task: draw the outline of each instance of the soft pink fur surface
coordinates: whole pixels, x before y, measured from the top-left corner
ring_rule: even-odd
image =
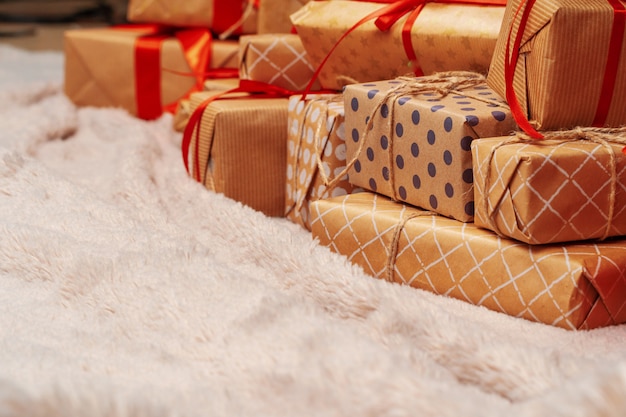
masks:
[[[29,53],[0,45],[0,416],[395,416],[622,416],[626,414],[626,325],[585,332],[572,332],[505,316],[455,300],[374,279],[314,242],[308,233],[282,219],[271,219],[207,190],[187,177],[180,158],[180,135],[171,129],[171,115],[148,123],[115,109],[76,108],[62,94],[63,56],[56,53]]]

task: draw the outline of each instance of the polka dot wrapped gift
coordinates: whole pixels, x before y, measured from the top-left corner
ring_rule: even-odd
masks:
[[[347,137],[346,146],[349,181],[353,184],[409,204],[421,207],[464,222],[473,221],[474,210],[472,159],[470,145],[475,138],[507,135],[515,129],[516,125],[503,99],[487,86],[483,76],[476,73],[437,73],[426,77],[403,77],[379,82],[347,85],[344,91]]]

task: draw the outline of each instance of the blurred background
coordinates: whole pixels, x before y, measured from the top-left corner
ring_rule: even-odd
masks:
[[[56,50],[61,51],[63,47],[63,31],[72,28],[105,26],[126,22],[126,11],[128,0],[0,0],[0,43],[6,43],[29,50]]]

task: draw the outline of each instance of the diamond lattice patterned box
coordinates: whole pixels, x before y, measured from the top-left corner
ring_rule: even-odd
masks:
[[[516,140],[510,137],[478,139],[472,143],[476,207],[475,220],[477,225],[496,231],[500,235],[533,244],[555,243],[626,235],[626,158],[621,151],[623,144],[600,143],[588,140],[545,140],[532,142]]]
[[[304,100],[299,96],[292,96],[289,101],[287,166],[286,183],[286,217],[310,230],[310,217],[309,202],[323,198],[342,195],[355,191],[355,187],[348,182],[347,175],[337,178],[345,169],[346,164],[345,141],[345,123],[343,99],[339,93],[332,95],[313,95]]]
[[[346,86],[344,96],[348,139],[346,143],[350,183],[413,205],[425,208],[462,221],[472,221],[474,213],[472,158],[469,145],[475,138],[505,135],[514,130],[516,125],[506,103],[486,85],[481,75],[469,73],[473,76],[453,77],[444,76],[412,77]],[[468,83],[466,88],[459,84]]]
[[[469,70],[486,73],[489,67],[506,7],[469,4],[455,4],[427,2],[412,26],[410,33],[411,42],[420,68],[426,75],[441,71]],[[414,72],[403,43],[403,28],[409,13],[404,14],[386,31],[379,30],[374,20],[367,21],[351,32],[338,44],[319,73],[319,78],[322,88],[340,90],[345,84],[384,80]],[[362,19],[386,5],[380,3],[357,1],[312,1],[291,15],[291,19],[314,66],[319,66],[340,38],[354,25]]]
[[[369,192],[362,192],[311,203],[312,234],[320,243],[341,254],[373,276],[455,298],[513,316],[569,329],[590,329],[626,322],[626,240],[616,240],[599,243],[582,243],[535,246],[500,237],[471,223],[463,223],[409,206]]]
[[[244,79],[264,82],[293,91],[303,91],[311,79],[315,70],[306,52],[298,35],[292,34],[261,34],[257,35],[248,35],[240,37],[239,78]],[[309,91],[320,90],[319,83],[317,81]]]

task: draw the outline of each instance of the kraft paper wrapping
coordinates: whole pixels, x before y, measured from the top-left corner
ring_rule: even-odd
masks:
[[[236,29],[234,34],[256,33],[258,12],[255,8],[249,6],[248,0],[187,0],[183,1],[175,0],[129,0],[127,8],[127,19],[131,22],[157,23],[181,27],[204,27],[212,29],[215,33],[220,34]],[[225,1],[233,3],[239,3],[241,11],[240,17],[241,21],[231,21],[215,14],[215,5],[216,1]]]
[[[190,99],[184,99],[179,101],[179,102],[174,113],[173,122],[174,131],[183,132],[187,124],[192,113]],[[210,79],[205,81],[203,85],[203,91],[223,91],[235,88],[239,85],[239,78],[224,78],[222,79]]]
[[[261,0],[258,12],[258,33],[261,34],[291,33],[292,24],[289,16],[298,10],[311,0]]]
[[[135,40],[142,34],[137,31],[128,31],[105,28],[67,30],[64,35],[65,79],[64,83],[65,93],[77,106],[118,107],[127,110],[130,114],[137,115],[137,102],[135,82],[135,64],[134,60]],[[189,92],[196,83],[195,77],[181,74],[189,74],[192,70],[185,59],[181,43],[173,36],[163,41],[161,48],[161,96],[163,105],[175,103]],[[237,67],[238,42],[230,41],[213,41],[211,68]]]
[[[540,0],[535,3],[522,38],[519,60],[515,69],[514,80],[514,90],[527,117],[540,130],[568,129],[578,126],[591,126],[599,103],[609,47],[614,11],[607,0]],[[504,72],[505,49],[514,11],[521,4],[519,0],[508,1],[501,33],[494,52],[488,79],[489,86],[504,96],[506,91]],[[626,122],[626,64],[626,41],[622,49],[610,106],[604,126],[618,127]],[[518,19],[513,23],[513,35],[517,35]]]
[[[397,89],[411,84],[429,86],[429,81],[446,78],[428,77],[409,77],[370,83],[347,85],[343,93],[346,112],[346,127],[349,139],[345,142],[348,161],[354,161],[348,172],[350,182],[355,185],[465,222],[473,221],[474,209],[472,159],[470,144],[474,138],[506,135],[515,130],[516,125],[505,102],[486,85],[482,76],[477,75],[476,85],[443,96],[434,91],[415,94],[410,94]],[[368,122],[373,124],[369,131]],[[433,89],[440,86],[433,84]]]
[[[232,99],[220,99],[213,102],[207,107],[202,116],[198,147],[198,158],[201,175],[201,181],[208,189],[225,195],[269,216],[283,217],[285,205],[285,184],[287,137],[288,99],[278,98],[242,98]],[[192,111],[196,109],[200,103],[220,92],[214,91],[193,93],[190,98]],[[189,148],[189,161],[194,161],[195,134]]]
[[[241,79],[260,81],[294,91],[303,91],[311,79],[315,71],[298,35],[294,34],[262,34],[258,35],[248,35],[240,37],[239,75]],[[315,83],[309,91],[320,90],[319,83]]]
[[[505,7],[431,3],[427,3],[412,27],[411,38],[418,61],[425,75],[447,70],[466,70],[486,73],[489,67],[504,15]],[[373,20],[367,22],[348,35],[333,52],[319,74],[319,79],[323,88],[340,90],[346,84],[383,80],[393,78],[413,72],[402,43],[402,28],[407,17],[403,16],[388,32],[379,31]],[[311,60],[317,67],[343,34],[362,18],[384,6],[378,3],[355,1],[312,1],[291,15],[291,19]]]
[[[373,276],[455,298],[513,316],[568,329],[590,329],[626,322],[626,239],[600,243],[584,243],[534,246],[499,237],[492,232],[478,227],[471,223],[463,223],[442,216],[430,215],[425,211],[400,203],[395,203],[384,196],[363,192],[311,203],[312,221],[312,234],[320,243],[341,254]]]
[[[496,231],[500,235],[532,244],[557,243],[626,235],[626,158],[621,151],[623,144],[605,144],[582,140],[551,140],[531,142],[517,142],[510,137],[475,140],[472,144],[474,164],[476,210],[475,225]],[[615,191],[611,191],[611,181],[615,181]],[[615,170],[611,169],[611,158],[615,163]]]
[[[310,230],[309,205],[311,201],[354,192],[358,189],[348,182],[347,175],[337,178],[336,176],[344,170],[346,163],[345,143],[344,108],[341,94],[335,95],[308,95],[306,100],[301,100],[301,96],[292,96],[289,100],[287,163],[286,180],[286,199],[285,212],[288,219]]]

